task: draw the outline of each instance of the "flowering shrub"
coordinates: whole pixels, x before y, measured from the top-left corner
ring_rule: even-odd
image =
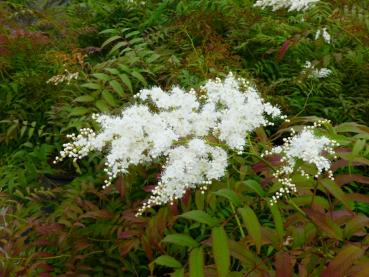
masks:
[[[305,10],[312,6],[315,3],[319,2],[319,0],[258,0],[255,4],[255,6],[259,6],[263,8],[266,7],[272,7],[273,11],[283,8],[288,8],[289,11],[298,11]]]
[[[54,162],[70,157],[75,161],[86,156],[92,151],[107,151],[105,171],[110,175],[104,187],[111,185],[111,181],[119,175],[126,173],[131,165],[152,162],[161,157],[166,157],[158,186],[152,191],[152,195],[143,205],[138,214],[155,205],[161,205],[182,198],[187,190],[199,187],[203,190],[214,180],[218,180],[224,176],[228,165],[228,156],[226,151],[234,151],[241,156],[247,145],[246,138],[258,128],[273,125],[269,118],[285,118],[281,113],[280,109],[264,101],[253,86],[242,78],[237,79],[230,73],[225,80],[209,80],[200,90],[201,95],[197,97],[195,90],[187,92],[175,86],[170,92],[166,92],[157,87],[142,90],[134,98],[147,104],[135,104],[123,110],[120,116],[94,115],[94,119],[100,124],[101,129],[97,134],[91,129],[84,129],[77,135],[70,135],[72,142],[66,144]],[[322,153],[334,154],[335,142],[325,137],[316,137],[311,128],[306,128],[299,134],[287,139],[285,145],[275,147],[265,154],[275,154],[283,155],[282,161],[287,163],[274,174],[284,185],[273,198],[275,202],[283,193],[296,192],[296,188],[287,176],[295,171],[296,159],[316,166],[316,179],[325,169],[331,178],[330,162]],[[316,129],[323,121],[313,125]],[[302,176],[308,175],[301,169]]]
[[[281,0],[240,1],[222,0],[142,1],[101,0],[97,1],[30,1],[9,0],[0,2],[0,187],[0,276],[176,276],[180,277],[231,276],[368,276],[369,173],[369,127],[352,122],[368,123],[368,13],[366,0]],[[56,149],[62,149],[57,162],[70,157],[57,165],[52,164]],[[252,82],[225,75],[230,70]],[[65,135],[79,129],[63,147]],[[290,116],[287,121],[281,110]]]

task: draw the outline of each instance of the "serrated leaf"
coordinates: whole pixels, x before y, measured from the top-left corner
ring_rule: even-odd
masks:
[[[113,80],[109,82],[110,85],[119,96],[123,96],[124,95],[124,91],[122,87],[116,80]]]
[[[147,86],[147,83],[144,77],[137,71],[132,71],[131,74],[133,76],[140,81],[143,85]]]
[[[115,107],[117,105],[116,101],[114,97],[109,91],[105,90],[102,92],[102,96],[103,98],[110,106]]]
[[[108,55],[110,55],[117,51],[121,48],[125,47],[129,44],[125,41],[121,41],[119,42],[115,45],[114,46],[109,52]]]
[[[123,71],[127,73],[131,73],[131,71],[130,67],[129,67],[126,65],[122,64],[118,64],[118,67]]]
[[[111,27],[111,29],[107,29],[100,32],[98,33],[100,34],[115,33],[118,31],[116,29],[112,29]]]
[[[124,84],[127,86],[130,92],[133,92],[132,84],[130,79],[129,78],[126,74],[120,74],[119,76]]]
[[[256,192],[259,196],[264,197],[265,195],[265,193],[263,189],[259,183],[254,180],[247,180],[243,182],[246,186]]]
[[[113,36],[108,39],[102,44],[101,48],[104,48],[105,47],[114,41],[115,41],[122,38],[120,35],[116,35],[114,36]]]
[[[82,95],[84,96],[80,96],[74,99],[75,102],[91,102],[95,100],[94,97],[93,97],[89,95]]]
[[[131,38],[129,37],[135,36],[141,33],[138,31],[133,31],[131,32],[126,34],[125,37],[127,38]]]
[[[97,90],[101,89],[101,86],[99,84],[93,83],[85,83],[80,86],[86,88],[90,89]]]
[[[236,206],[240,206],[241,204],[241,202],[239,198],[235,192],[229,189],[221,189],[212,193],[215,194],[215,195],[223,197],[227,199],[233,204]]]
[[[112,78],[108,75],[104,73],[92,73],[94,74],[90,74],[97,79],[104,81],[107,81],[111,79]]]
[[[114,75],[119,75],[120,74],[119,70],[118,70],[115,68],[105,68],[104,70]]]
[[[223,228],[224,227],[215,227],[213,228],[212,229],[212,246],[215,263],[217,270],[218,276],[221,277],[225,277],[227,276],[229,272],[230,262],[230,257],[228,243],[228,238],[226,233]]]
[[[182,264],[174,258],[170,256],[166,255],[162,255],[155,259],[154,261],[156,264],[172,268],[181,268],[182,266]]]
[[[90,112],[90,110],[84,107],[76,107],[72,109],[70,115],[74,116],[83,115],[89,112]]]
[[[243,221],[249,234],[253,239],[256,246],[257,252],[258,253],[260,252],[261,244],[261,227],[257,217],[253,210],[250,207],[246,206],[246,207],[238,209],[243,219]]]
[[[143,38],[139,37],[135,38],[134,38],[129,41],[130,44],[133,45],[143,41]]]
[[[193,210],[188,212],[187,212],[179,216],[187,219],[193,220],[200,223],[206,224],[210,226],[214,226],[218,224],[218,220],[213,217],[212,217],[205,212],[200,210]]]
[[[343,247],[343,248],[329,264],[327,268],[323,271],[322,276],[323,277],[329,277],[333,276],[338,277],[342,277],[347,276],[347,273],[353,263],[364,255],[364,251],[363,249],[353,245],[347,245]]]
[[[101,100],[97,100],[95,103],[95,106],[102,112],[108,112],[109,110],[109,108],[105,101],[103,99],[99,99]]]
[[[181,246],[190,247],[194,248],[199,246],[199,243],[193,239],[193,238],[188,235],[184,234],[169,234],[171,235],[167,235],[162,241],[163,242],[176,244]]]
[[[324,180],[320,180],[320,184],[322,184],[324,188],[325,188],[337,199],[349,210],[351,211],[352,210],[349,204],[345,194],[337,184],[333,181],[329,179],[322,179]]]
[[[204,258],[203,249],[200,247],[196,248],[194,248],[191,252],[189,258],[189,277],[201,277],[205,276],[204,273]]]

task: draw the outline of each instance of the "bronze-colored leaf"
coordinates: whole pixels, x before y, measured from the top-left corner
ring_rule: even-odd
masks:
[[[343,277],[345,276],[352,265],[356,260],[363,256],[364,252],[364,250],[356,246],[352,245],[345,245],[347,246],[343,247],[335,257],[329,264],[327,268],[323,271],[322,276],[323,277],[333,277],[331,276],[339,277]]]
[[[287,252],[278,252],[275,256],[275,257],[276,277],[292,277],[293,275],[293,264],[292,260],[290,256]]]

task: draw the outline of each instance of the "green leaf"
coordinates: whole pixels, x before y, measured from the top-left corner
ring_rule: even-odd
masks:
[[[273,204],[275,205],[270,205],[270,209],[272,214],[273,220],[275,224],[275,227],[280,239],[280,241],[283,241],[284,233],[284,229],[282,217],[279,209],[277,205],[278,204]]]
[[[102,92],[102,96],[103,98],[110,106],[115,107],[117,105],[116,101],[114,97],[109,91],[105,90]]]
[[[241,204],[241,202],[239,198],[235,192],[229,189],[221,189],[212,193],[215,194],[215,195],[223,197],[227,199],[236,206],[240,206]]]
[[[109,55],[113,54],[115,52],[121,48],[126,46],[129,44],[125,41],[121,41],[119,42],[112,48],[108,54]]]
[[[257,251],[257,253],[260,253],[261,243],[261,227],[257,217],[253,210],[249,207],[245,206],[247,207],[241,208],[239,208],[239,211],[242,217],[247,230],[249,234],[253,239],[255,243]]]
[[[83,87],[90,89],[97,90],[101,89],[101,86],[99,84],[93,83],[85,83],[80,86]]]
[[[105,68],[104,70],[114,75],[119,75],[120,74],[119,70],[118,70],[115,68]]]
[[[206,224],[210,226],[214,226],[218,224],[218,220],[213,217],[212,217],[205,212],[200,210],[193,210],[188,212],[187,212],[179,216],[187,219],[193,220],[200,223]]]
[[[169,235],[168,235],[162,240],[163,242],[176,244],[181,246],[192,247],[192,248],[200,246],[199,245],[199,243],[193,239],[193,238],[188,235],[184,234],[171,234]]]
[[[166,255],[162,255],[155,259],[154,261],[156,264],[172,268],[181,268],[182,266],[182,264],[174,258],[170,256]]]
[[[333,181],[329,179],[322,179],[324,180],[320,180],[320,184],[322,184],[324,188],[325,188],[336,198],[349,210],[351,211],[352,210],[349,204],[345,194],[337,184]]]
[[[127,86],[131,93],[132,91],[133,93],[132,84],[129,78],[126,74],[120,74],[119,76],[124,84]]]
[[[138,37],[136,38],[134,38],[128,42],[132,45],[137,44],[139,42],[145,41],[142,39],[144,38]]]
[[[107,47],[106,46],[114,41],[115,41],[122,38],[120,35],[117,35],[113,36],[108,39],[102,44],[101,48]]]
[[[355,143],[353,147],[352,152],[353,157],[358,156],[360,153],[364,148],[366,144],[366,140],[362,139],[358,139]]]
[[[254,180],[247,180],[243,182],[245,185],[257,193],[260,197],[264,197],[265,196],[265,192],[259,183]]]
[[[75,102],[91,102],[95,100],[94,97],[93,97],[89,95],[82,95],[84,96],[80,96],[74,99]]]
[[[137,71],[132,71],[131,74],[133,76],[137,79],[145,86],[147,86],[147,83],[144,77]]]
[[[106,103],[103,99],[99,99],[101,100],[97,100],[95,103],[95,106],[102,112],[108,112],[109,110],[109,108]]]
[[[124,95],[124,91],[122,87],[116,80],[113,80],[109,82],[109,83],[114,90],[119,96],[123,96]]]
[[[212,230],[212,246],[215,263],[219,277],[226,277],[229,272],[230,262],[230,257],[228,243],[228,239],[226,233],[223,228],[224,227],[214,227]]]
[[[76,116],[83,115],[90,112],[90,110],[84,107],[76,107],[72,109],[70,115],[72,116]]]
[[[131,69],[130,67],[124,64],[118,64],[118,67],[123,71],[130,74],[132,70]]]
[[[104,73],[94,73],[91,75],[97,79],[104,81],[108,81],[112,78],[110,76]]]
[[[191,252],[189,258],[189,277],[201,277],[205,276],[204,273],[204,258],[203,249],[200,247],[196,248],[194,248]]]
[[[137,31],[131,31],[131,32],[126,34],[125,37],[128,38],[133,37],[131,36],[136,36],[140,34],[140,32],[136,30]]]
[[[184,268],[180,268],[178,269],[176,269],[172,274],[171,272],[170,277],[184,277]]]

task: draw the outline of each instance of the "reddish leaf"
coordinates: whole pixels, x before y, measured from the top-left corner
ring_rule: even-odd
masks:
[[[357,174],[343,174],[335,176],[335,180],[337,184],[341,186],[352,182],[356,182],[364,184],[369,184],[369,177],[364,176]]]
[[[361,202],[369,203],[369,196],[363,194],[357,193],[348,193],[350,194],[346,194],[347,199],[356,201]]]
[[[120,194],[120,198],[123,200],[124,199],[125,191],[125,187],[124,183],[123,178],[122,176],[119,176],[115,182],[115,186],[117,190],[118,190]]]
[[[182,199],[183,204],[186,206],[190,203],[189,202],[191,195],[191,189],[188,189],[184,195]]]
[[[369,225],[369,218],[364,215],[360,214],[359,214],[346,222],[346,227],[345,225],[344,233],[347,238],[349,238],[353,235],[360,231],[364,230],[365,227]]]
[[[289,47],[290,41],[288,40],[286,40],[283,44],[281,48],[279,49],[278,54],[278,60],[282,60],[286,53]]]
[[[358,259],[363,256],[364,252],[364,250],[356,246],[352,245],[346,245],[336,256],[329,264],[327,268],[323,271],[322,276],[323,277],[342,277],[346,276],[347,273],[351,267],[354,262]]]
[[[342,240],[343,234],[342,236],[342,231],[332,220],[329,216],[330,215],[326,214],[310,209],[305,209],[306,213],[319,229],[326,233],[329,237],[334,238],[338,240]]]
[[[156,186],[152,184],[150,185],[148,185],[143,188],[144,191],[146,192],[150,192],[154,190]]]
[[[120,255],[123,257],[127,255],[137,243],[135,240],[127,240],[123,242],[123,243],[119,248]]]
[[[119,233],[118,235],[118,239],[126,239],[131,238],[138,235],[139,233],[140,232],[129,230],[128,231],[124,231]]]
[[[262,161],[261,161],[257,163],[255,163],[252,167],[252,168],[256,173],[265,171],[270,169],[266,163]],[[273,155],[273,156],[266,157],[265,160],[269,162],[271,164],[275,166],[279,165],[281,162],[281,157],[277,155]]]
[[[293,265],[292,260],[288,253],[286,252],[278,252],[275,256],[275,257],[276,277],[292,277],[293,275]]]
[[[82,217],[79,218],[86,218],[103,219],[110,219],[112,218],[112,214],[108,211],[103,209],[98,210],[89,212],[88,212],[80,216]]]

